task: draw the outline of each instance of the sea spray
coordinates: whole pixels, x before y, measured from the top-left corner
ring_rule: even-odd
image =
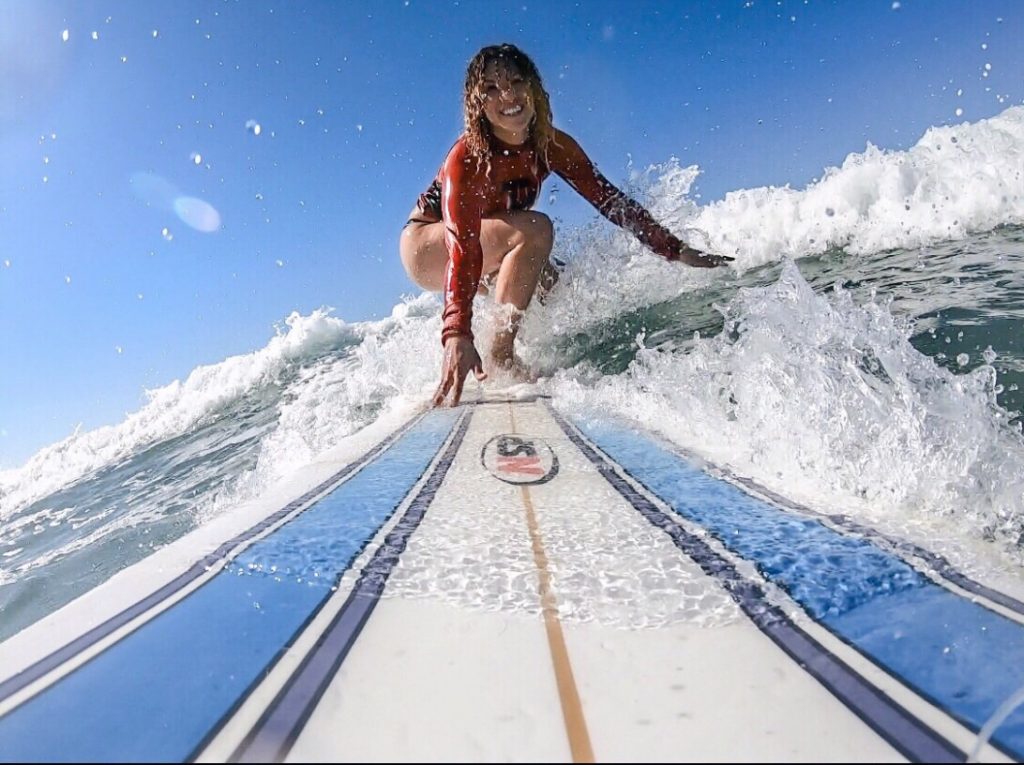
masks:
[[[815,293],[789,260],[775,284],[741,289],[723,310],[724,331],[713,337],[695,339],[683,348],[670,344],[638,347],[634,361],[624,375],[579,380],[571,369],[557,374],[551,387],[559,405],[569,411],[618,412],[719,463],[750,476],[786,496],[802,499],[824,509],[842,510],[898,522],[913,522],[932,515],[951,519],[955,528],[1016,545],[1024,525],[1024,444],[1010,414],[997,403],[996,371],[987,362],[962,375],[944,368],[912,346],[913,320],[893,313],[889,300],[858,302],[839,284],[826,294]]]

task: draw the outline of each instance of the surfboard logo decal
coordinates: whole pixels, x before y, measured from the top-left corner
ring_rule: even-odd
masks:
[[[521,485],[534,485],[548,482],[557,475],[559,467],[557,455],[547,442],[538,437],[519,434],[499,434],[490,439],[484,446],[481,452],[481,462],[484,468],[496,478],[507,483]]]

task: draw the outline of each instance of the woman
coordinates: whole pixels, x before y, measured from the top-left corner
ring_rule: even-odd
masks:
[[[521,317],[545,271],[550,275],[549,257],[553,242],[553,229],[549,217],[531,210],[543,180],[554,171],[610,220],[633,233],[644,244],[663,258],[709,269],[732,259],[727,257],[707,255],[690,248],[652,218],[650,214],[601,175],[573,138],[553,126],[549,98],[533,61],[514,45],[506,44],[481,49],[468,65],[463,96],[465,131],[451,149],[431,186],[420,197],[401,235],[400,253],[409,278],[425,289],[444,292],[442,343],[444,348],[441,381],[433,397],[434,406],[442,404],[451,391],[451,406],[458,405],[466,375],[472,370],[480,381],[487,377],[472,332],[472,304],[485,275],[498,304],[509,306],[510,321],[496,329],[491,356],[496,367],[514,367],[513,345]]]

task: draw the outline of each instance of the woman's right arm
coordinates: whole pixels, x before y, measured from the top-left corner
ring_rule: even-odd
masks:
[[[472,307],[481,276],[483,256],[480,234],[483,209],[482,180],[477,161],[467,155],[464,145],[460,141],[450,152],[442,168],[441,187],[441,206],[445,232],[445,241],[449,257],[445,278],[442,344],[450,337],[460,335],[473,339],[472,326]]]
[[[441,186],[441,205],[449,260],[445,276],[442,344],[445,349],[440,383],[433,397],[434,405],[441,405],[451,391],[453,407],[459,403],[465,378],[471,370],[479,380],[485,378],[480,357],[473,342],[472,323],[473,301],[480,282],[483,259],[480,231],[483,212],[483,175],[476,160],[468,156],[463,143],[459,141],[449,154],[442,169]]]

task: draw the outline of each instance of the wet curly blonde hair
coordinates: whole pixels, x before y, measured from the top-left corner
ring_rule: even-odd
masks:
[[[515,70],[528,82],[535,113],[530,128],[530,140],[540,157],[546,162],[548,146],[554,134],[549,96],[543,85],[539,71],[530,57],[514,45],[506,43],[482,48],[471,60],[467,68],[463,97],[466,145],[470,153],[480,159],[486,159],[490,153],[493,134],[490,124],[484,112],[485,95],[484,86],[484,72],[492,62],[503,64]]]

